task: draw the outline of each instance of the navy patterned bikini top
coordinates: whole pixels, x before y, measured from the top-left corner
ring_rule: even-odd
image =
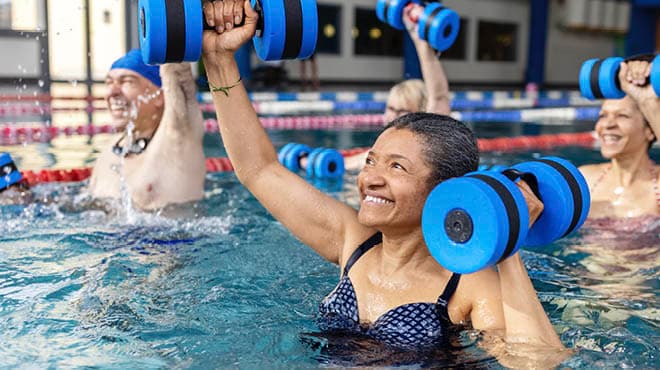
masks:
[[[344,269],[342,277],[338,285],[320,304],[317,324],[321,330],[328,331],[343,330],[363,334],[390,345],[409,349],[413,348],[428,347],[442,343],[446,330],[451,324],[447,310],[447,306],[457,287],[460,279],[460,274],[454,273],[436,303],[412,303],[399,306],[385,313],[370,325],[360,325],[356,293],[348,274],[349,270],[356,261],[369,250],[382,242],[382,234],[379,232],[360,245],[350,257]]]

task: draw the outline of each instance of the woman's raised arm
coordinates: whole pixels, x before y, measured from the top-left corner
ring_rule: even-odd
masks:
[[[427,92],[427,100],[425,112],[447,115],[451,113],[449,94],[449,87],[448,80],[442,65],[435,50],[432,49],[428,42],[423,40],[418,37],[418,23],[412,20],[418,18],[420,13],[422,13],[424,8],[417,4],[411,4],[406,8],[403,20],[407,30],[415,46],[420,63],[423,79]]]
[[[210,88],[217,91],[212,94],[223,142],[238,178],[273,216],[283,224],[298,238],[331,262],[338,263],[341,257],[345,236],[349,230],[361,227],[357,221],[356,210],[319,191],[297,175],[289,171],[278,162],[276,153],[252,106],[245,89],[240,82],[240,75],[233,53],[254,36],[258,15],[250,6],[250,1],[236,0],[225,0],[204,3],[204,13],[208,23],[218,31],[204,31],[203,56]],[[233,26],[240,23],[245,15],[244,25]],[[221,31],[219,24],[224,24]]]

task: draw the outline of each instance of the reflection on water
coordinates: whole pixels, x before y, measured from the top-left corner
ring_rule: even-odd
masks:
[[[451,349],[425,353],[400,352],[361,338],[320,334],[314,324],[318,303],[337,284],[338,270],[299,243],[259,205],[230,173],[208,175],[205,200],[128,218],[118,203],[95,201],[80,193],[84,184],[67,185],[51,184],[35,187],[36,204],[0,207],[0,366],[71,367],[96,366],[143,368],[186,367],[302,369],[339,366],[441,366],[498,368],[500,364],[484,349],[489,339],[471,330],[457,332]],[[571,368],[658,368],[658,254],[660,226],[655,218],[633,220],[604,220],[588,223],[578,234],[543,248],[523,250],[523,256],[541,300],[564,343],[576,352],[561,366]],[[113,144],[110,134],[92,137],[61,137],[52,143],[0,148],[11,151],[21,168],[67,168],[89,166],[101,147]],[[375,136],[374,132],[271,132],[277,147],[291,141],[345,148],[369,145]],[[565,148],[558,152],[487,153],[481,157],[484,163],[509,164],[550,153],[576,159],[576,165],[598,160],[598,152],[581,148]],[[356,173],[349,173],[344,182],[321,188],[357,208]],[[218,135],[205,136],[205,149],[207,156],[225,156]],[[504,136],[509,128],[489,128],[489,136]],[[659,161],[657,148],[651,154]]]
[[[78,194],[81,185],[64,187],[55,184],[37,188],[41,198],[55,199],[51,203],[0,207],[0,365],[18,366],[27,362],[39,367],[98,366],[153,368],[182,367],[255,368],[294,368],[359,366],[378,367],[383,366],[499,368],[500,364],[484,348],[493,345],[481,333],[463,329],[452,333],[449,347],[428,352],[412,352],[389,348],[366,338],[319,333],[314,324],[318,303],[336,284],[339,271],[292,238],[246,191],[230,173],[208,176],[204,201],[172,207],[158,213],[142,214],[132,221],[116,209],[122,205],[93,203]],[[602,221],[587,225],[580,234],[544,248],[522,252],[544,306],[565,344],[576,352],[562,364],[571,368],[656,367],[658,316],[658,220],[649,219],[632,222]],[[354,185],[348,180],[341,191],[332,194],[352,204]],[[615,226],[627,231],[623,233],[604,232]],[[533,364],[533,358],[522,363]]]

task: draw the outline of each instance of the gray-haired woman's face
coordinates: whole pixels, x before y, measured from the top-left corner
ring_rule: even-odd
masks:
[[[391,128],[383,132],[376,141],[369,153],[364,167],[358,176],[358,186],[361,198],[361,205],[357,219],[364,225],[377,228],[383,230],[388,228],[409,229],[421,226],[421,217],[423,205],[430,190],[429,182],[432,172],[423,155],[424,144],[411,130]]]

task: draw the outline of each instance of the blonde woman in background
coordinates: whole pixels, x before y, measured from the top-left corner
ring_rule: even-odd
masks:
[[[428,43],[418,37],[418,23],[414,21],[424,9],[421,5],[411,4],[404,13],[403,21],[416,49],[420,62],[423,79],[411,79],[398,83],[390,89],[383,118],[386,124],[397,118],[409,113],[424,112],[446,115],[450,115],[449,87],[447,78],[437,53]],[[348,169],[357,170],[363,167],[367,157],[367,151],[347,158],[344,166]]]

